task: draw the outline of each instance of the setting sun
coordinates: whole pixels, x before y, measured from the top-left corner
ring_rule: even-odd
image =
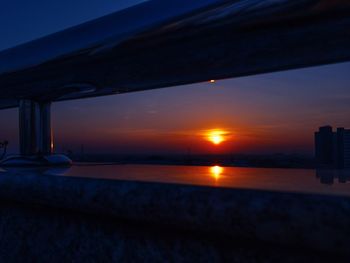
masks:
[[[214,144],[214,145],[218,145],[225,141],[226,140],[227,132],[220,130],[212,130],[207,133],[207,140]]]
[[[210,136],[210,138],[211,142],[217,145],[221,143],[222,141],[223,143],[223,137],[221,135],[217,134],[214,134]]]

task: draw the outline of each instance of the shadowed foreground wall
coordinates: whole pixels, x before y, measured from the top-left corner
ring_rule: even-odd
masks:
[[[0,216],[0,262],[7,262],[328,262],[332,261],[341,262],[346,259],[336,255],[320,254],[318,252],[282,247],[275,244],[264,243],[240,242],[226,236],[203,235],[197,232],[190,232],[149,225],[143,225],[118,221],[111,218],[101,217],[39,206],[26,206],[16,203],[2,203]]]
[[[235,262],[347,262],[349,255],[348,247],[349,235],[348,222],[350,207],[349,198],[299,194],[215,188],[166,184],[72,178],[53,176],[15,175],[0,175],[0,262],[220,262],[224,261]]]

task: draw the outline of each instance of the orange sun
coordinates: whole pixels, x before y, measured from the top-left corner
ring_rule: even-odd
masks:
[[[226,132],[219,130],[212,130],[207,133],[207,140],[211,142],[215,145],[218,145],[225,141],[225,138]]]

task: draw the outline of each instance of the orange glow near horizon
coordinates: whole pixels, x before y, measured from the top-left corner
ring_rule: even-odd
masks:
[[[214,166],[210,167],[210,174],[216,179],[214,180],[218,180],[219,179],[221,174],[223,173],[224,169],[223,167],[217,166]]]

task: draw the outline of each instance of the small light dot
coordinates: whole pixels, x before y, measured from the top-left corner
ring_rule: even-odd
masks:
[[[215,83],[216,81],[212,79],[211,81],[210,79],[210,83]]]

